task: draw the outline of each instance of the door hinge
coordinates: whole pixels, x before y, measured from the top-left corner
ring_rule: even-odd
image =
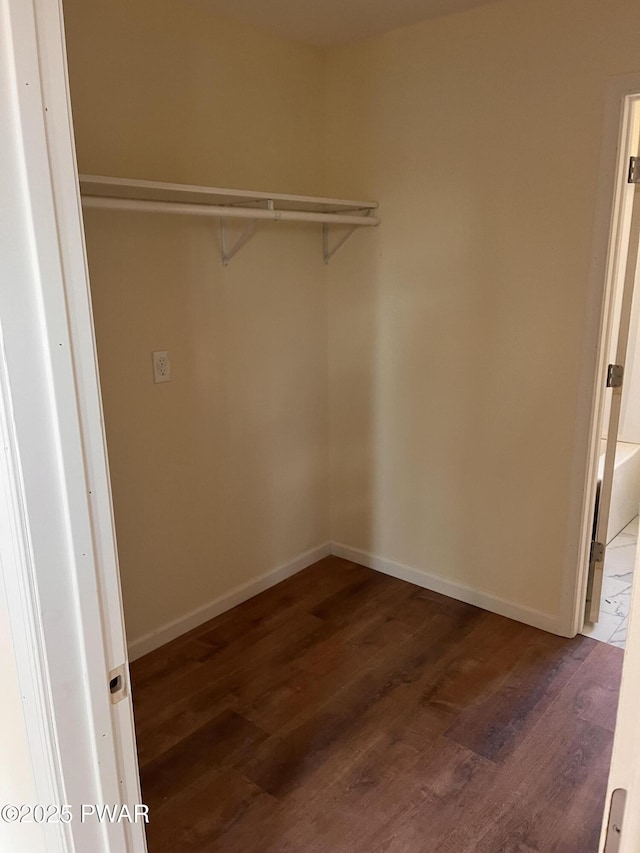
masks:
[[[624,366],[619,364],[608,364],[606,387],[617,388],[622,388],[624,371]]]
[[[628,183],[635,184],[640,183],[640,157],[631,157],[629,162]]]
[[[604,561],[605,553],[605,546],[602,542],[592,541],[591,543],[590,556],[589,563],[593,564]]]
[[[625,789],[619,788],[612,791],[605,843],[603,853],[618,853],[620,846],[625,805],[627,793]]]

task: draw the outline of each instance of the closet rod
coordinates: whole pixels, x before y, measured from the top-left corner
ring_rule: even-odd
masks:
[[[235,218],[256,220],[289,221],[336,224],[341,225],[376,226],[381,223],[379,217],[362,214],[342,214],[321,212],[233,207],[221,205],[198,204],[177,202],[166,202],[136,199],[128,199],[93,196],[82,196],[82,202],[85,207],[134,210],[163,213],[172,213],[218,217],[228,219]]]

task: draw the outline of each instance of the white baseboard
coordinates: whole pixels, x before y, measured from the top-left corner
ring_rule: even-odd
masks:
[[[413,584],[509,618],[555,634],[561,634],[559,616],[550,613],[529,608],[520,604],[422,570],[389,560],[340,543],[332,542],[331,547],[332,554]]]
[[[559,619],[556,615],[526,607],[517,603],[451,580],[336,542],[327,542],[300,555],[295,559],[233,589],[229,592],[137,639],[128,644],[129,660],[133,661],[169,642],[302,570],[330,554],[340,557],[413,584],[555,634],[561,634]]]
[[[331,544],[327,542],[298,556],[293,560],[239,586],[208,603],[162,626],[158,629],[128,643],[129,661],[133,661],[171,641],[204,623],[304,569],[321,559],[331,554]]]

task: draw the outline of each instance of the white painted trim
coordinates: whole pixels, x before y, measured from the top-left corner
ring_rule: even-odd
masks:
[[[230,591],[143,636],[131,641],[129,645],[129,660],[133,661],[157,649],[308,567],[326,556],[334,555],[399,579],[520,622],[557,634],[561,633],[558,617],[553,614],[536,610],[420,569],[403,564],[336,542],[326,542],[318,547],[308,550],[291,561],[234,588]]]
[[[604,404],[603,379],[606,367],[607,349],[603,344],[611,322],[611,270],[613,258],[609,246],[619,218],[622,187],[624,179],[630,101],[640,95],[640,73],[612,77],[608,82],[605,109],[605,117],[594,222],[585,322],[576,410],[569,506],[560,607],[560,634],[573,637],[583,628],[593,510],[595,498],[600,435]]]
[[[65,63],[64,34],[61,30],[61,19],[50,12],[54,5],[48,0],[35,0],[38,23],[39,50],[48,70],[42,82],[43,95],[48,105],[45,117],[51,173],[60,238],[60,253],[65,276],[69,331],[73,349],[75,378],[78,388],[78,408],[86,454],[87,479],[91,485],[90,496],[92,523],[97,542],[96,558],[99,562],[100,595],[109,629],[105,634],[108,670],[121,666],[126,654],[123,614],[103,415],[99,381],[89,278],[71,120],[71,109]]]
[[[0,581],[4,586],[9,614],[11,635],[16,660],[25,725],[33,766],[34,786],[40,803],[61,803],[65,800],[60,758],[53,717],[53,701],[41,615],[37,603],[34,566],[25,508],[25,498],[15,436],[15,427],[11,411],[2,332],[0,327]],[[72,840],[68,825],[60,823],[42,829],[42,848],[52,853],[64,853],[71,849]]]
[[[111,780],[103,785],[104,800],[131,804],[141,801],[133,712],[131,698],[104,707],[103,697],[106,674],[127,664],[125,632],[101,398],[99,384],[88,271],[72,121],[61,0],[34,0],[43,104],[47,105],[43,113],[65,291],[68,329],[76,390],[75,400],[83,452],[85,487],[82,501],[90,522],[95,566],[95,579],[78,583],[79,596],[97,594],[96,608],[100,617],[93,620],[101,633],[99,656],[93,649],[92,702],[101,709],[103,722],[98,727],[110,726],[113,737],[106,762],[101,758],[101,764],[112,771]],[[147,848],[142,824],[122,824],[125,840],[110,839],[110,843],[141,853]]]
[[[331,553],[335,555],[399,579],[520,622],[557,634],[561,633],[558,619],[556,615],[526,607],[517,603],[426,571],[382,557],[334,541],[331,545]]]
[[[96,197],[121,199],[209,204],[212,199],[220,199],[217,204],[226,205],[244,202],[268,202],[281,203],[286,207],[286,203],[294,203],[298,208],[301,204],[313,207],[328,207],[332,209],[375,209],[379,206],[377,201],[363,201],[287,194],[192,185],[116,177],[81,174],[79,178],[82,194],[86,197]]]
[[[617,788],[627,789],[627,799],[623,821],[619,853],[636,853],[640,848],[640,727],[638,723],[638,707],[640,696],[640,583],[636,582],[632,585],[629,621],[616,724],[604,819],[599,848],[601,852],[604,846],[611,794]],[[640,571],[640,548],[636,554],[635,578]]]
[[[331,544],[328,542],[301,554],[293,560],[234,588],[229,592],[222,595],[202,606],[129,643],[129,660],[133,661],[173,640],[299,572],[332,553]]]
[[[56,773],[62,793],[48,802],[70,804],[77,816],[80,803],[112,804],[141,802],[130,698],[112,706],[108,688],[109,664],[115,654],[124,662],[124,632],[117,613],[105,615],[103,568],[115,576],[113,535],[100,413],[96,370],[82,242],[82,228],[69,106],[61,0],[3,0],[0,41],[10,83],[2,88],[2,112],[7,118],[11,192],[7,192],[5,219],[14,225],[3,261],[7,266],[0,295],[6,416],[11,418],[15,448],[9,448],[15,480],[18,474],[23,528],[16,527],[26,559],[2,565],[12,623],[22,610],[36,623],[28,628],[41,638],[41,680],[47,677],[48,701],[38,700],[37,719],[25,714],[31,744],[49,728],[55,740],[54,768],[44,768],[50,777]],[[146,850],[143,824],[108,824],[74,819],[57,841],[69,850],[141,853]],[[33,659],[40,648],[27,649],[15,642],[16,661],[21,682],[33,674]],[[51,785],[34,749],[33,770],[37,784]],[[24,592],[31,598],[27,608],[18,596]]]

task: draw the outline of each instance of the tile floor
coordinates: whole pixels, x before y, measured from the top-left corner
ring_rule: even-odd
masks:
[[[600,620],[596,624],[586,623],[582,634],[624,649],[626,641],[631,592],[640,517],[636,517],[629,525],[610,542],[606,549]]]

